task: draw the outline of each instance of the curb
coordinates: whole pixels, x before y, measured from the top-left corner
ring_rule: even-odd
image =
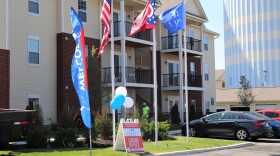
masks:
[[[164,156],[174,156],[174,154],[179,155],[194,154],[206,152],[221,150],[227,149],[238,148],[242,147],[251,146],[255,145],[255,143],[249,142],[245,142],[247,143],[236,144],[234,145],[224,146],[212,148],[199,149],[193,150],[178,151],[163,153],[148,155],[146,156],[153,156],[157,155]]]

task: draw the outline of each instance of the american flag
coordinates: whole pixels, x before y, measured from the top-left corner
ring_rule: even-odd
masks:
[[[145,8],[141,13],[135,20],[132,25],[132,27],[131,31],[129,35],[130,36],[139,32],[146,29],[152,29],[156,27],[156,21],[155,8],[155,4],[154,0],[149,0],[147,3]]]
[[[111,0],[104,0],[103,6],[101,11],[100,20],[101,22],[105,27],[103,35],[103,37],[100,47],[98,55],[101,56],[104,50],[106,45],[108,42],[109,37],[110,23],[111,7]]]

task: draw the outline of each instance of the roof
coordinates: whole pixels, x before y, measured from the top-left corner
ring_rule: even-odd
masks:
[[[216,80],[220,80],[224,81],[224,79],[225,71],[223,70],[216,70],[215,73],[215,80],[218,81]]]
[[[261,88],[252,88],[253,95],[255,95],[255,101],[280,101],[280,95],[279,97],[280,87],[263,87]],[[226,89],[222,88],[224,89],[216,89],[216,99],[217,103],[235,102],[238,102],[237,91],[238,93],[238,88],[234,89]]]

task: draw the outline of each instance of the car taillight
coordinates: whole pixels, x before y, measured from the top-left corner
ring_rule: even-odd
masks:
[[[252,122],[253,124],[259,127],[261,127],[263,124],[260,122]]]

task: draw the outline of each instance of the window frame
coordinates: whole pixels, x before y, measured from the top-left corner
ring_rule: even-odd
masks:
[[[204,79],[205,81],[209,81],[209,65],[208,64],[204,64]],[[206,69],[207,69],[207,70],[206,71]]]
[[[37,36],[28,35],[27,47],[28,57],[28,65],[36,66],[40,65],[41,61],[40,60],[40,50],[41,52],[40,45],[40,38]],[[38,52],[32,52],[34,53],[38,53],[39,57],[38,58],[38,64],[36,63],[30,63],[30,49],[29,44],[30,40],[37,40],[38,42]]]
[[[29,106],[29,99],[38,99],[38,109],[34,108],[36,107],[33,103],[33,110],[38,110],[40,106],[40,98],[39,94],[28,94],[27,100],[28,102],[27,106],[28,104]]]
[[[195,79],[196,71],[196,69],[195,62],[190,62],[190,73],[191,79]],[[193,67],[193,68],[192,69],[192,67]]]
[[[41,11],[40,6],[40,0],[27,0],[27,8],[28,14],[37,16],[40,15],[40,9]],[[29,2],[39,3],[38,4],[38,13],[30,12],[29,7]]]
[[[205,52],[209,51],[209,37],[206,35],[204,35],[203,42],[203,47],[204,51],[207,51]]]
[[[80,19],[83,23],[87,23],[87,17],[88,19],[87,14],[87,1],[85,0],[78,0],[78,14],[80,18]],[[80,13],[81,12],[85,13],[85,20],[84,22],[82,17],[81,19]],[[82,6],[86,9],[80,9],[79,6]],[[85,6],[82,4],[83,2],[85,5]]]

